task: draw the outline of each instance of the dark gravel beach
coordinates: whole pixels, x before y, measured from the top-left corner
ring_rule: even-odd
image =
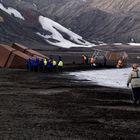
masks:
[[[80,49],[75,50],[71,50],[47,51],[41,52],[56,58],[61,55],[64,61],[64,73],[47,73],[27,72],[26,70],[10,69],[0,69],[0,140],[95,140],[121,139],[130,140],[140,140],[140,106],[135,107],[131,103],[131,90],[129,89],[114,88],[99,86],[89,82],[75,79],[75,77],[68,75],[68,71],[83,70],[89,69],[89,66],[81,66],[81,56],[86,50],[81,51]],[[135,49],[133,47],[129,48],[124,46],[123,48],[129,53],[129,64],[136,62],[139,62],[139,48]],[[93,50],[89,50],[86,54],[91,54]],[[104,47],[105,50],[112,49],[105,46]],[[122,49],[120,47],[113,49]]]
[[[1,69],[0,72],[0,134],[0,140],[60,140],[58,139],[67,140],[78,140],[97,139],[101,140],[108,139],[131,139],[140,140],[140,134],[139,132],[140,128],[140,107],[135,107],[130,103],[131,95],[131,91],[127,89],[121,89],[97,86],[97,85],[88,84],[84,81],[77,80],[73,77],[66,74],[56,73],[31,73],[24,70],[19,70]]]

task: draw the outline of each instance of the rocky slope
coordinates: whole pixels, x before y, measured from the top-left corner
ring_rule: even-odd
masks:
[[[26,3],[23,3],[23,7],[20,8],[21,5],[17,6],[15,1],[15,6],[13,6],[7,3],[7,5],[2,3],[0,3],[0,11],[1,9],[0,18],[0,43],[6,42],[7,43],[15,42],[27,44],[33,44],[33,48],[35,48],[42,49],[38,46],[47,45],[44,49],[48,49],[48,42],[54,50],[54,48],[52,45],[54,46],[68,48],[72,46],[76,46],[78,47],[82,45],[87,45],[88,42],[86,41],[80,36],[67,29],[61,25],[54,21],[50,19],[45,17],[42,13],[40,13],[31,6]],[[24,5],[29,5],[25,9]]]
[[[13,16],[15,15],[10,15],[2,10],[0,10],[0,43],[9,44],[16,42],[24,44],[30,46],[28,47],[32,46],[32,48],[37,48],[35,47],[39,45],[42,46],[46,46],[47,43],[44,40],[44,39],[36,34],[34,33],[38,31],[37,26],[31,27],[30,23],[15,17]]]
[[[75,32],[81,35],[88,40],[92,41],[94,40],[98,40],[106,42],[129,42],[133,37],[136,42],[140,42],[140,4],[139,0],[84,0],[13,0],[12,2],[9,0],[4,0],[3,3],[9,6],[13,6],[21,10],[26,18],[30,19],[30,15],[27,14],[34,12],[35,11],[40,13],[60,23]],[[26,12],[29,11],[31,12]]]

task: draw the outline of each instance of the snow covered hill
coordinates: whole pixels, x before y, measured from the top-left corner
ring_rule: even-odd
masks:
[[[42,14],[43,16],[48,17],[66,27],[69,29],[69,28],[74,32],[80,35],[85,39],[91,41],[98,40],[109,43],[120,42],[125,43],[127,43],[132,39],[130,38],[134,38],[136,42],[140,42],[140,1],[138,0],[21,0],[23,1],[15,0],[3,0],[3,4],[4,3],[10,6],[14,6],[23,11],[28,11],[30,8],[30,12],[28,12],[28,14],[32,11],[36,11]]]
[[[87,42],[85,40],[89,42],[97,42],[99,41],[107,43],[129,43],[131,40],[131,38],[134,38],[136,44],[140,42],[140,5],[139,0],[51,0],[11,0],[4,0],[0,2],[6,7],[2,9],[7,11],[9,7],[13,8],[18,11],[21,15],[25,19],[26,23],[24,21],[24,27],[30,27],[34,34],[39,35],[49,43],[56,46],[69,48],[71,46],[77,46],[82,45],[87,46]],[[72,31],[80,36],[71,36],[68,32],[64,32],[57,28],[50,25],[50,23],[54,25],[54,24],[55,22],[61,25]],[[44,27],[38,18],[40,16],[44,17],[45,22],[49,22],[49,30]],[[55,21],[54,23],[51,20]]]
[[[74,47],[83,47],[91,45],[95,46],[93,45],[95,44],[92,44],[86,41],[80,36],[69,30],[61,25],[50,19],[46,17],[40,16],[39,17],[39,21],[43,29],[50,32],[50,35],[43,35],[39,33],[38,34],[43,37],[44,37],[47,42],[53,45],[55,45],[61,47],[67,48]],[[67,38],[65,37],[63,36],[67,36]]]
[[[4,36],[0,39],[6,41],[7,34],[7,30],[6,30],[7,27],[10,28],[8,38],[12,41],[14,42],[15,40],[19,41],[22,39],[22,41],[27,41],[25,40],[27,36],[29,41],[30,38],[35,39],[36,37],[36,41],[41,41],[41,38],[48,43],[55,46],[67,48],[74,47],[86,47],[90,45],[90,47],[95,45],[86,41],[80,36],[76,34],[70,30],[64,27],[58,23],[48,18],[43,16],[39,16],[39,13],[34,14],[30,14],[30,11],[25,11],[29,14],[27,14],[21,10],[21,12],[11,7],[5,6],[1,3],[0,4],[0,10],[1,10],[6,13],[3,15],[5,20],[4,21],[1,25],[1,26],[4,30],[1,33],[6,36]],[[16,35],[14,37],[10,38],[10,34]],[[7,20],[11,20],[12,21],[8,23]],[[15,18],[21,19],[20,21]],[[27,34],[26,36],[24,35]],[[19,39],[20,36],[20,40]]]

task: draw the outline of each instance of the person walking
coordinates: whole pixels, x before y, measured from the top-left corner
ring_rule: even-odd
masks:
[[[133,64],[132,66],[132,70],[130,74],[129,75],[127,82],[127,86],[128,88],[130,83],[131,83],[133,98],[133,104],[136,105],[139,100],[139,105],[140,103],[140,72],[138,68],[138,65],[137,64]]]

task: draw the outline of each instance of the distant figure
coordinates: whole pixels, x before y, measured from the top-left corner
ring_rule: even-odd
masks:
[[[30,59],[30,61],[31,71],[35,71],[35,67],[33,66],[35,66],[34,59]]]
[[[56,68],[57,64],[55,59],[53,59],[53,71],[57,72],[56,71]]]
[[[92,56],[91,55],[90,62],[91,67],[95,66],[94,65],[94,57]]]
[[[58,56],[58,60],[62,60],[62,57],[60,56]]]
[[[107,60],[105,56],[103,56],[104,62],[104,68],[106,66],[107,62]]]
[[[86,56],[84,55],[82,55],[82,64],[85,64],[86,58]]]
[[[30,73],[31,69],[31,62],[30,58],[26,60],[26,65],[27,71],[29,71]]]
[[[42,58],[39,62],[39,71],[41,71],[42,72],[44,68],[44,62]]]
[[[47,68],[47,58],[45,57],[43,61],[44,65],[43,66],[43,72],[46,72]]]
[[[132,90],[133,96],[133,101],[135,102],[133,102],[136,106],[138,100],[140,105],[140,72],[138,68],[138,65],[137,64],[133,64],[132,66],[132,70],[128,78],[127,85],[128,88],[130,83],[131,83]]]
[[[134,43],[135,42],[133,37],[132,39],[131,37],[131,41],[129,42]]]
[[[62,60],[63,59],[59,57],[58,66],[59,73],[60,72],[64,71],[63,70],[63,65],[64,65]]]
[[[37,58],[36,59],[32,59],[31,64],[32,66],[32,70],[33,72],[37,72],[38,71],[39,61]]]
[[[39,71],[39,59],[37,57],[35,60],[35,71],[39,72],[37,71]]]
[[[53,62],[52,58],[50,58],[47,63],[47,70],[50,72],[54,71],[53,70]]]
[[[116,66],[118,68],[123,68],[124,64],[122,60],[120,59],[119,59]]]
[[[89,63],[89,59],[88,56],[84,56],[86,57],[85,62],[88,66]]]

